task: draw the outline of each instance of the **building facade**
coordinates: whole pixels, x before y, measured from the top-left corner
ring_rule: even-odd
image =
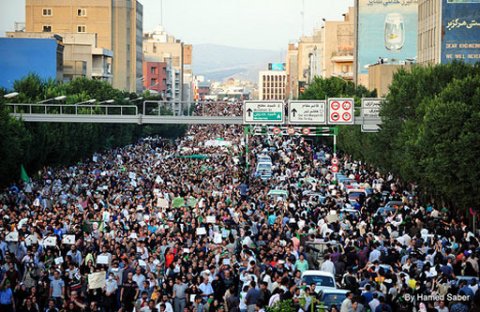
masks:
[[[275,71],[259,71],[259,80],[258,87],[259,89],[258,94],[259,100],[285,100],[286,96],[287,78],[286,71]]]
[[[144,34],[143,39],[143,53],[145,58],[155,59],[159,62],[166,62],[171,69],[169,77],[171,82],[170,88],[167,88],[167,98],[177,101],[186,100],[184,94],[184,76],[185,60],[184,53],[186,52],[190,54],[187,74],[191,75],[191,48],[184,48],[184,43],[167,33],[162,26],[158,26],[153,32]]]
[[[42,79],[46,80],[51,79],[61,81],[63,80],[63,57],[64,47],[61,41],[53,37],[49,38],[0,38],[0,87],[11,89],[15,80],[19,80],[31,73],[38,75]]]
[[[142,86],[142,43],[143,21],[143,8],[139,1],[133,0],[26,0],[26,32],[73,33],[90,33],[97,34],[97,47],[113,51],[112,76],[112,85],[116,88],[133,92],[141,90]]]
[[[480,28],[478,26],[480,19],[480,1],[476,0],[419,0],[418,7],[418,63],[423,64],[432,64],[447,63],[458,60],[468,63],[475,63],[480,61]]]
[[[57,33],[56,35],[59,40],[61,38],[64,48],[63,57],[63,81],[70,81],[76,78],[82,77],[101,80],[112,83],[112,67],[113,51],[97,47],[97,34],[93,33]],[[6,35],[9,38],[52,38],[54,34],[50,33],[24,32],[17,31],[15,32],[7,32]]]
[[[165,62],[148,61],[146,58],[143,63],[143,85],[144,89],[156,92],[162,96],[162,100],[164,98],[167,92],[167,63]]]

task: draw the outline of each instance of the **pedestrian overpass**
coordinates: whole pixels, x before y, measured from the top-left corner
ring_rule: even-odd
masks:
[[[137,124],[141,125],[146,124],[219,124],[240,125],[244,124],[242,116],[221,116],[220,114],[216,116],[204,115],[201,108],[203,104],[210,105],[216,105],[212,102],[201,103],[195,102],[175,102],[153,101],[145,101],[142,106],[130,105],[92,104],[85,105],[63,104],[41,104],[9,103],[5,105],[11,116],[28,122],[71,123],[98,123]],[[355,117],[355,125],[376,125],[382,123],[378,118],[371,118]],[[191,114],[196,105],[200,105],[200,112],[196,114]]]

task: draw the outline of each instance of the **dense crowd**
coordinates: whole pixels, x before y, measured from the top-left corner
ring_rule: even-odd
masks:
[[[478,287],[480,250],[478,236],[469,226],[465,215],[457,215],[434,202],[420,202],[413,192],[402,189],[398,181],[346,156],[341,158],[342,174],[373,190],[373,194],[360,198],[353,204],[349,202],[345,187],[332,183],[334,176],[329,170],[332,157],[331,151],[300,136],[254,136],[250,141],[247,155],[243,127],[231,125],[195,125],[189,127],[184,137],[173,142],[157,138],[142,139],[137,144],[110,150],[70,167],[44,168],[31,183],[14,185],[0,195],[0,312],[79,312],[230,311],[262,311],[283,302],[290,302],[292,311],[309,311],[319,306],[313,285],[308,285],[300,278],[304,271],[318,269],[334,274],[340,286],[350,291],[342,304],[328,308],[332,311],[348,312],[353,311],[480,311],[480,294]],[[196,114],[238,115],[242,112],[240,103],[207,103],[197,107]],[[266,181],[254,176],[257,155],[268,154],[274,165],[273,176]],[[377,208],[392,200],[404,202],[388,216],[375,215]],[[313,241],[329,242],[327,251],[318,260],[309,245]],[[358,210],[359,214],[346,214],[341,218],[331,218],[345,208]],[[272,189],[288,191],[286,198],[268,195]],[[310,196],[313,192],[322,195],[323,200]],[[247,157],[251,169],[246,172]]]

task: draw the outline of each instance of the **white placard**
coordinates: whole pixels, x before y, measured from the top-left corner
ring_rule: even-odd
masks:
[[[216,223],[216,217],[214,216],[207,216],[206,219],[206,223]]]
[[[221,244],[222,242],[222,237],[221,233],[214,233],[214,238],[213,240],[214,244]]]
[[[95,289],[102,288],[106,286],[106,275],[105,271],[100,271],[102,272],[97,272],[89,274],[88,275],[88,285],[89,289]]]
[[[72,245],[75,244],[75,235],[67,235],[63,236],[62,240],[62,244],[68,245]]]
[[[231,262],[229,258],[224,258],[222,263],[225,265],[230,265]]]
[[[43,244],[44,246],[48,246],[52,247],[56,246],[57,238],[58,237],[50,236],[52,237],[48,237],[43,240]]]
[[[190,253],[190,249],[188,248],[184,248],[183,251],[185,253]]]
[[[205,227],[201,227],[196,229],[196,234],[199,235],[205,235],[207,234],[206,229]]]
[[[106,255],[99,255],[97,258],[97,264],[109,264],[109,257]]]
[[[16,232],[11,232],[6,235],[5,237],[5,241],[8,242],[18,242],[19,238],[19,233],[15,231]]]
[[[56,265],[59,265],[63,263],[64,261],[63,257],[60,256],[60,257],[55,258],[54,261]]]
[[[30,245],[36,244],[38,243],[38,239],[37,238],[34,234],[32,234],[28,235],[25,239],[25,242],[27,246],[32,246]]]
[[[161,208],[168,208],[169,204],[167,200],[163,198],[158,198],[157,202],[157,206]]]

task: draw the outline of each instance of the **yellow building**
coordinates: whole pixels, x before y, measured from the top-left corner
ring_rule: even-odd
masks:
[[[403,65],[397,64],[375,64],[368,67],[368,84],[370,90],[377,90],[378,97],[383,97],[387,95],[390,86],[393,80],[394,74],[401,69],[404,69],[408,71],[412,68],[413,64],[407,64]]]
[[[298,57],[298,48],[294,43],[290,43],[288,47],[286,61],[286,73],[287,77],[286,94],[287,99],[298,99],[298,67],[297,63]]]
[[[120,89],[134,92],[142,90],[142,43],[143,21],[143,6],[136,0],[26,0],[26,32],[76,33],[93,33],[97,35],[97,47],[113,51],[113,59],[112,70],[114,87]]]

